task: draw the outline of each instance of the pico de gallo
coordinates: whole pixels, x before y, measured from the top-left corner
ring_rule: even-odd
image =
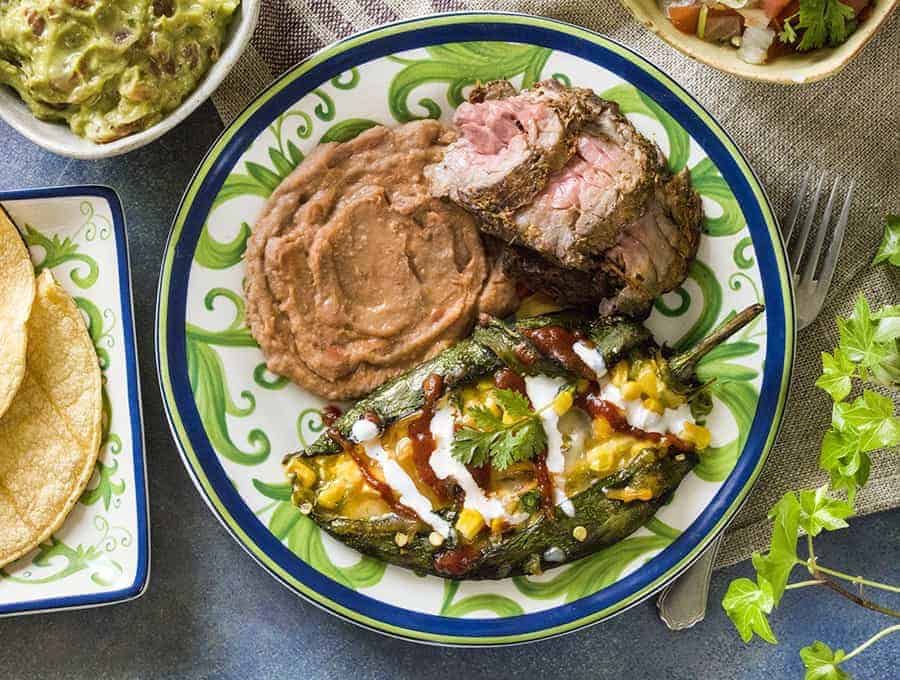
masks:
[[[843,43],[870,14],[874,0],[661,0],[664,12],[677,29],[710,42],[728,45],[737,49],[739,58],[748,63],[761,64],[788,53],[796,51],[801,52],[823,47],[833,47]]]

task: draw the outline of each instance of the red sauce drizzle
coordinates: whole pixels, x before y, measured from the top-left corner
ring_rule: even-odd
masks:
[[[502,368],[494,374],[493,383],[499,389],[503,389],[512,390],[527,396],[526,385],[522,376],[508,368]]]
[[[421,416],[412,422],[408,429],[413,451],[413,460],[420,479],[431,488],[440,499],[446,499],[448,490],[446,483],[442,480],[438,479],[429,463],[430,457],[437,445],[429,429],[434,415],[434,408],[437,401],[443,393],[443,377],[438,374],[431,374],[423,382],[423,389],[425,400],[422,410]]]
[[[545,450],[534,459],[535,476],[540,494],[542,511],[549,517],[552,518],[554,513],[554,488],[550,473],[546,464],[546,458],[547,452]]]
[[[672,448],[684,452],[692,452],[694,449],[693,445],[680,439],[671,433],[662,434],[654,432],[650,432],[634,427],[629,424],[623,411],[613,403],[602,399],[595,393],[589,393],[579,397],[578,406],[585,410],[593,417],[604,417],[614,431],[634,436],[641,439],[649,439],[656,442],[664,442]]]
[[[541,352],[557,361],[573,373],[588,379],[592,379],[596,377],[593,372],[575,353],[572,348],[573,344],[581,338],[561,326],[547,326],[539,328],[522,330],[523,335],[530,339]]]
[[[466,465],[466,467],[472,476],[477,485],[484,490],[488,490],[490,484],[491,472],[491,467],[490,463],[486,463],[481,466]]]
[[[369,466],[368,458],[360,453],[354,444],[346,439],[334,428],[329,428],[328,435],[352,458],[359,468],[362,476],[366,483],[377,491],[396,514],[412,519],[419,520],[418,515],[409,508],[400,504],[392,488],[387,484],[376,477]]]
[[[323,422],[326,427],[331,427],[342,414],[342,410],[338,405],[328,404],[322,410],[322,418]]]
[[[480,551],[472,544],[465,544],[458,547],[444,551],[437,555],[434,560],[434,565],[437,572],[453,576],[463,576],[477,560],[480,556]]]

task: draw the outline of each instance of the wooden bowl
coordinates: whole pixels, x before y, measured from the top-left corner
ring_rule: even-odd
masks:
[[[746,63],[738,57],[736,49],[708,42],[682,32],[675,28],[660,8],[656,0],[621,0],[622,4],[633,14],[635,18],[665,41],[688,56],[722,71],[753,80],[791,85],[815,82],[834,75],[847,65],[887,20],[900,0],[876,0],[872,13],[843,44],[835,48],[825,48],[782,56],[770,63],[759,65]]]

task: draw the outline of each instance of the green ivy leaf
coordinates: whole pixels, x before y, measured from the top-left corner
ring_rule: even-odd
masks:
[[[841,649],[834,651],[827,645],[820,641],[816,641],[811,645],[800,649],[800,656],[806,669],[805,680],[851,680],[851,676],[837,666],[845,658],[845,652]]]
[[[773,521],[773,537],[769,553],[765,555],[754,553],[752,557],[752,563],[758,574],[771,586],[774,605],[778,604],[783,594],[790,574],[797,561],[796,547],[798,538],[799,519],[801,514],[800,505],[794,493],[787,493],[773,507],[767,516]]]
[[[773,589],[771,585],[765,578],[759,577],[757,584],[746,578],[740,578],[731,582],[722,603],[724,609],[734,624],[744,642],[749,642],[755,633],[764,640],[773,644],[777,644],[777,640],[768,622],[767,615],[771,612],[774,605]]]
[[[893,415],[893,403],[891,399],[867,390],[853,402],[842,402],[834,404],[832,416],[832,426],[839,431],[853,433],[859,437],[860,450],[867,452],[882,448],[900,445],[900,418]]]
[[[878,250],[873,260],[873,264],[879,264],[883,262],[888,262],[894,266],[900,267],[900,215],[887,215],[883,237]]]
[[[846,398],[852,387],[851,379],[855,373],[856,367],[842,349],[836,348],[833,355],[823,352],[822,357],[823,372],[820,378],[814,384],[828,393],[836,403]]]
[[[847,501],[827,497],[828,486],[824,485],[815,490],[804,490],[799,493],[799,502],[800,510],[799,525],[811,536],[815,537],[823,530],[834,530],[847,527],[848,525],[845,519],[853,514],[852,506]]]

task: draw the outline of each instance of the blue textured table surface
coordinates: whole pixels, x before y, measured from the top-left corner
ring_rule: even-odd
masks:
[[[788,593],[771,622],[782,643],[774,647],[758,641],[744,646],[718,604],[730,579],[752,572],[748,562],[714,574],[708,618],[692,630],[673,634],[658,621],[654,603],[646,602],[605,623],[558,639],[525,646],[488,650],[441,649],[393,640],[343,622],[290,594],[253,562],[216,521],[194,489],[182,465],[163,416],[154,361],[153,325],[156,289],[163,246],[184,187],[221,126],[211,105],[207,104],[162,140],[123,157],[97,162],[70,161],[44,152],[0,122],[0,189],[93,183],[114,186],[125,205],[132,261],[147,450],[152,534],[152,563],[149,589],[139,601],[110,607],[0,620],[0,678],[274,677],[323,678],[538,678],[550,676],[566,678],[779,678],[803,677],[798,649],[816,639],[849,650],[888,623],[886,617],[855,607],[827,591],[810,588]],[[900,558],[900,510],[854,520],[851,529],[817,538],[822,559],[876,579],[897,581]],[[847,665],[856,678],[897,678],[900,636],[886,639]]]

